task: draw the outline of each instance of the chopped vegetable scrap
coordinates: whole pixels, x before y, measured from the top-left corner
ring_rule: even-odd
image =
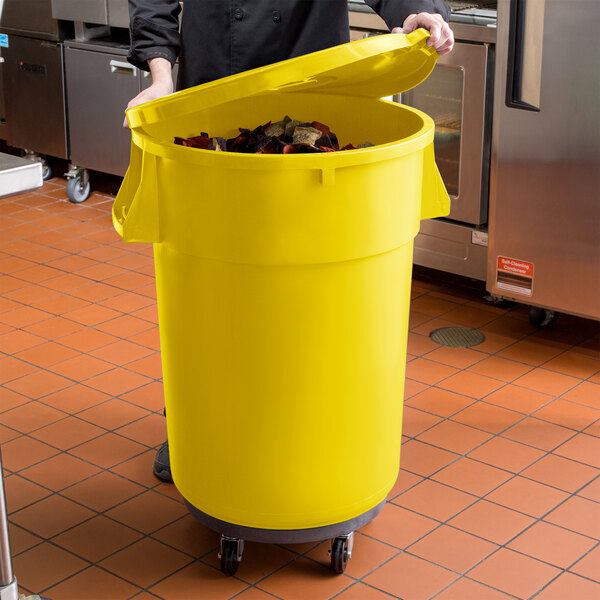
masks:
[[[228,139],[220,137],[211,137],[203,131],[200,136],[187,138],[175,137],[175,144],[196,148],[212,150],[244,153],[271,154],[317,153],[349,150],[374,146],[369,142],[356,146],[348,144],[340,148],[337,136],[332,132],[328,126],[316,121],[310,122],[301,122],[286,116],[283,120],[276,122],[269,122],[252,130],[243,128],[239,129],[240,133],[237,137]]]

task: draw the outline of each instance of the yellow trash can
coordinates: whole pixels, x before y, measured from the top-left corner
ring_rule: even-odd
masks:
[[[419,30],[407,36],[392,34],[360,40],[206,84],[127,110],[132,136],[131,164],[113,207],[113,224],[126,242],[153,242],[171,469],[175,483],[195,517],[222,534],[221,561],[224,572],[234,573],[241,556],[243,540],[286,543],[333,539],[332,568],[341,573],[351,552],[352,533],[379,513],[398,474],[413,244],[421,219],[449,214],[449,200],[433,158],[434,121],[418,110],[378,98],[414,87],[432,71],[438,54],[425,44],[429,32]],[[176,146],[172,139],[201,133],[233,138],[239,126],[251,127],[286,116],[329,124],[342,144],[372,142],[374,147],[330,153],[279,155],[238,154]]]

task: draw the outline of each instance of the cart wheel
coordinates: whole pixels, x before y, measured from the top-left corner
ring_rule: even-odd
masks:
[[[553,321],[555,316],[554,312],[549,310],[537,307],[530,307],[529,312],[529,319],[531,324],[540,329],[548,327]]]
[[[228,538],[221,540],[220,561],[221,559],[221,570],[224,574],[232,576],[236,573],[240,562],[241,562],[241,551],[243,547],[243,541],[234,539]]]
[[[42,176],[44,181],[51,179],[53,175],[53,171],[51,165],[46,161],[45,160],[42,164]]]
[[[85,201],[89,197],[91,188],[89,180],[86,176],[85,179],[82,174],[78,174],[78,175],[68,180],[67,185],[67,195],[69,200],[73,203],[80,203]]]
[[[331,551],[331,569],[337,574],[341,574],[345,571],[348,561],[348,551],[347,547],[348,539],[343,537],[338,537],[333,540]]]

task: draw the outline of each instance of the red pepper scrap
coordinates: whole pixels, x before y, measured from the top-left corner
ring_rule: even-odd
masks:
[[[368,142],[357,147],[349,143],[340,149],[338,139],[328,126],[317,121],[305,122],[294,120],[287,116],[282,120],[274,123],[269,122],[254,129],[239,128],[239,135],[233,138],[227,139],[220,137],[211,137],[203,131],[201,135],[187,138],[175,137],[173,143],[189,147],[212,150],[245,153],[272,154],[322,153],[327,152],[342,151],[368,147],[374,145]]]

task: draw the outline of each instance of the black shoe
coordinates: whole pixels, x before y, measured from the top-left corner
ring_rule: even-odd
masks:
[[[173,479],[171,473],[168,441],[166,441],[158,448],[153,465],[153,472],[156,477],[165,482],[173,483]]]

